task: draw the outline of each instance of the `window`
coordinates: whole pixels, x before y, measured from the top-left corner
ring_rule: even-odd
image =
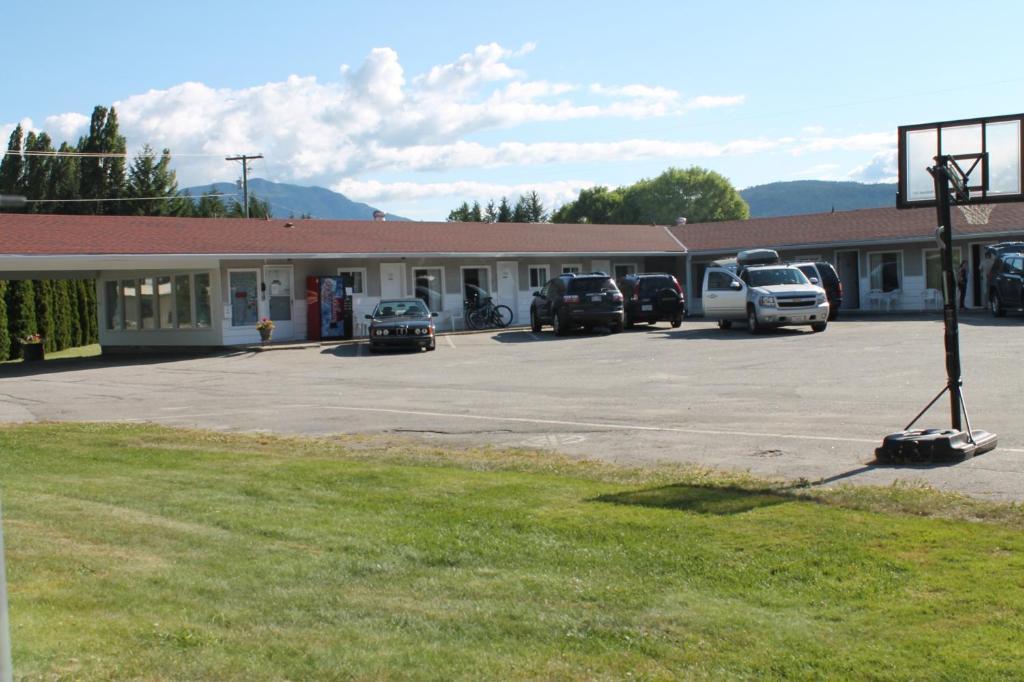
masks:
[[[730,275],[724,272],[717,271],[708,272],[708,290],[726,290],[730,289],[730,285],[734,280]]]
[[[254,326],[258,319],[258,274],[256,270],[229,271],[229,292],[231,312],[231,323],[233,327],[248,326]]]
[[[902,252],[888,252],[886,253],[873,253],[868,255],[869,275],[869,281],[870,289],[886,292],[896,291],[902,289]]]
[[[582,266],[579,264],[563,264],[561,270],[562,274],[580,274],[582,270]]]
[[[174,313],[175,315],[172,293],[171,276],[159,276],[155,278],[156,283],[157,311],[157,328],[166,329],[170,329],[174,328]]]
[[[194,274],[194,295],[196,328],[209,328],[212,322],[211,311],[210,282],[210,275],[207,273]]]
[[[529,287],[532,289],[540,288],[546,283],[549,278],[549,271],[548,266],[544,265],[539,266],[529,266]]]
[[[192,328],[191,296],[191,284],[189,275],[176,275],[174,281],[174,285],[175,309],[178,328]]]
[[[139,280],[139,293],[141,328],[145,330],[156,328],[154,278],[143,278]]]
[[[137,284],[135,280],[123,280],[121,283],[121,289],[124,302],[123,308],[124,312],[124,330],[138,330],[138,305]]]
[[[635,274],[637,269],[635,264],[616,264],[614,267],[614,276],[616,280],[620,279],[631,274]]]
[[[441,311],[443,304],[443,270],[438,267],[429,267],[427,268],[413,268],[413,275],[415,290],[415,297],[423,301],[430,311]]]
[[[365,294],[365,289],[366,269],[339,269],[337,274],[347,278],[348,284],[352,289],[353,295],[360,295]]]
[[[114,331],[145,329],[171,329],[208,328],[211,324],[210,273],[170,274],[146,278],[104,282],[105,315],[104,319],[105,329]]]
[[[105,299],[105,328],[108,330],[121,330],[124,326],[124,301],[120,294],[119,285],[117,281],[108,281],[104,283]]]
[[[943,290],[942,279],[942,267],[941,250],[937,249],[924,249],[926,289]],[[953,255],[954,269],[958,267],[961,259],[961,248],[956,246],[953,250]]]

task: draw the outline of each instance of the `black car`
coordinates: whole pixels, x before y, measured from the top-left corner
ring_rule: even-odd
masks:
[[[843,291],[841,282],[837,272],[831,263],[824,261],[810,261],[790,263],[802,271],[811,283],[821,287],[825,290],[827,299],[830,307],[828,320],[837,320],[842,303]]]
[[[654,324],[660,321],[669,321],[673,328],[679,327],[686,314],[686,303],[682,287],[673,275],[665,273],[642,273],[626,275],[618,280],[618,287],[625,297],[624,312],[624,323],[626,328],[632,328],[636,323],[643,322]]]
[[[533,332],[539,332],[544,324],[552,324],[555,335],[564,335],[576,327],[581,326],[588,331],[597,326],[604,326],[614,333],[621,331],[623,324],[623,296],[612,278],[602,273],[577,275],[569,273],[549,280],[540,291],[535,292],[530,311],[531,328]]]
[[[1017,310],[1024,309],[1024,242],[1005,242],[986,247],[986,256],[992,255],[993,260],[987,283],[989,294],[989,306],[993,316],[1002,317],[1009,310]]]
[[[369,347],[371,352],[388,348],[424,349],[430,351],[435,350],[436,346],[434,319],[438,313],[431,313],[420,299],[398,299],[396,300],[383,300],[377,305],[372,314],[364,316],[371,321],[369,331]]]

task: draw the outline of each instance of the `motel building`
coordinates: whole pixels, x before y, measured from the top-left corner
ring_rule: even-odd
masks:
[[[344,275],[354,337],[365,335],[365,317],[382,298],[418,297],[439,314],[437,325],[440,331],[464,329],[465,302],[485,293],[514,311],[514,324],[527,324],[533,294],[550,278],[563,273],[604,272],[616,277],[635,272],[671,272],[684,284],[690,315],[701,314],[701,279],[709,262],[749,248],[775,248],[785,260],[824,259],[835,264],[844,285],[843,309],[854,311],[914,312],[941,309],[939,251],[934,210],[888,208],[701,224],[623,225],[349,221],[278,219],[256,220],[0,213],[0,279],[95,278],[101,343],[105,352],[141,348],[225,347],[259,343],[256,322],[265,317],[275,321],[274,342],[320,338],[312,329],[309,281]],[[967,300],[970,307],[984,306],[980,273],[985,244],[1024,239],[1024,203],[954,208],[955,260],[967,259],[970,269]]]

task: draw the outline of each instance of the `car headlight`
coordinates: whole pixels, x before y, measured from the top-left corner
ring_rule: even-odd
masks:
[[[824,293],[820,293],[816,294],[816,304],[820,305],[824,303],[826,299],[826,297]]]
[[[776,300],[774,296],[760,296],[759,300],[759,304],[763,307],[776,307]]]
[[[389,334],[389,330],[385,329],[381,329],[379,333],[383,336],[387,336]]]

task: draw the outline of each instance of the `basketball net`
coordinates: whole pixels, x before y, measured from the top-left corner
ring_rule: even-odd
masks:
[[[990,204],[963,204],[957,206],[967,224],[974,225],[987,225],[989,221],[994,205]]]

